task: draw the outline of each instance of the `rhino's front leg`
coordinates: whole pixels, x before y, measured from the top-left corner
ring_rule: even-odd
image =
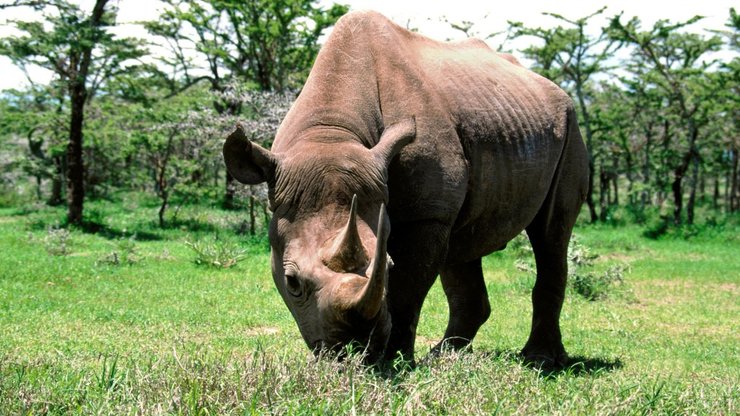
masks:
[[[386,350],[386,361],[400,358],[413,363],[416,331],[423,302],[437,275],[446,255],[450,229],[448,225],[435,221],[423,221],[404,224],[393,224],[389,244],[389,252],[394,262],[394,267],[390,270],[387,296],[392,322],[391,335]]]

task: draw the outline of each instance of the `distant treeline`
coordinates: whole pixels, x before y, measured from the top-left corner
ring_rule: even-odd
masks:
[[[166,227],[170,206],[199,201],[217,202],[228,209],[247,208],[253,234],[269,218],[264,187],[239,187],[225,170],[220,152],[223,140],[237,120],[245,124],[255,139],[268,146],[281,120],[304,81],[319,49],[322,34],[348,9],[344,6],[323,7],[313,0],[270,0],[168,1],[157,21],[142,23],[151,35],[146,39],[115,36],[117,2],[97,0],[91,12],[65,0],[0,2],[0,8],[33,7],[42,20],[11,22],[21,34],[0,39],[0,52],[25,71],[36,64],[54,73],[50,84],[37,83],[29,74],[30,87],[2,92],[0,101],[0,206],[12,206],[36,201],[67,206],[69,224],[84,223],[84,201],[126,191],[150,192],[160,197],[159,223]],[[586,211],[591,222],[659,222],[661,227],[715,221],[740,207],[738,152],[740,145],[740,50],[738,46],[740,19],[734,9],[728,10],[727,25],[699,35],[688,30],[700,17],[683,22],[660,21],[650,28],[642,28],[639,19],[614,16],[596,37],[587,28],[593,17],[605,13],[604,8],[582,18],[571,19],[555,14],[556,28],[534,28],[511,21],[506,38],[531,38],[533,46],[512,53],[533,62],[532,68],[570,92],[577,106],[582,133],[589,149],[591,176]],[[470,25],[450,23],[466,35],[474,33]]]

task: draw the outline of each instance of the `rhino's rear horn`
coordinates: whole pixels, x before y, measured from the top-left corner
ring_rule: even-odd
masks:
[[[343,229],[335,239],[324,257],[324,263],[332,270],[338,272],[359,272],[368,264],[369,258],[360,238],[357,225],[357,197],[355,194],[352,199],[349,216],[347,223]]]
[[[385,217],[385,207],[383,203],[380,208],[380,214],[379,214],[375,256],[371,265],[367,283],[359,292],[353,307],[360,315],[366,319],[373,319],[379,312],[382,305],[387,284],[387,270],[389,262],[387,251],[387,242],[390,231],[389,227],[389,223]]]

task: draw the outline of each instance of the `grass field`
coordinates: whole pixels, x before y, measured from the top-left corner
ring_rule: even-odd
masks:
[[[473,352],[446,355],[423,362],[418,368],[383,372],[362,367],[355,358],[340,362],[313,359],[271,281],[267,241],[236,235],[241,215],[203,207],[183,209],[181,226],[160,230],[155,226],[156,206],[132,198],[118,203],[96,202],[86,205],[95,222],[91,230],[49,231],[49,226],[64,218],[63,210],[40,207],[0,210],[0,414],[163,414],[326,414],[738,414],[740,408],[740,240],[737,228],[701,233],[693,238],[645,239],[638,227],[579,227],[578,242],[598,255],[592,272],[600,273],[615,264],[628,265],[623,283],[610,290],[606,298],[591,302],[573,292],[568,295],[562,318],[564,340],[573,364],[563,371],[546,373],[525,366],[515,355],[528,336],[530,315],[529,288],[531,276],[514,266],[519,255],[511,248],[486,258],[484,265],[493,312],[476,339]],[[421,358],[444,331],[448,307],[437,283],[425,303],[417,341],[417,356]],[[197,265],[187,241],[244,248],[246,258],[231,269]]]

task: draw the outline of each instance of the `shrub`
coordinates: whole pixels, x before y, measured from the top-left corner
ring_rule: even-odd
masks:
[[[656,239],[664,235],[669,232],[671,220],[668,216],[659,215],[661,216],[654,216],[648,219],[643,234],[646,237],[652,239]]]
[[[71,234],[67,229],[56,227],[49,227],[46,235],[43,240],[43,244],[46,250],[50,255],[59,256],[65,256],[71,254]]]
[[[135,235],[129,238],[122,238],[118,240],[115,245],[115,249],[104,257],[99,262],[101,263],[118,266],[119,265],[132,265],[141,261],[142,257],[138,252],[138,250],[135,244]]]
[[[598,255],[591,252],[587,247],[580,243],[575,235],[574,235],[568,248],[568,277],[569,287],[574,291],[588,300],[597,300],[607,298],[609,294],[618,285],[624,283],[624,275],[627,269],[626,265],[616,265],[612,266],[603,273],[598,273],[590,270],[593,266]]]
[[[592,272],[580,273],[576,273],[569,277],[570,286],[574,291],[588,300],[597,300],[607,298],[610,292],[612,292],[615,286],[624,282],[624,274],[627,268],[625,265],[614,265],[601,274]]]
[[[199,265],[209,266],[219,268],[230,268],[246,258],[246,250],[242,249],[235,243],[217,239],[210,242],[204,241],[190,240],[185,243],[195,254],[194,262]]]
[[[624,276],[627,270],[627,265],[614,265],[602,273],[592,271],[596,260],[599,256],[578,241],[575,235],[571,239],[567,254],[568,268],[568,285],[571,290],[588,300],[597,300],[606,298],[616,287],[624,282]],[[511,242],[516,258],[514,264],[517,269],[525,273],[529,278],[520,282],[519,286],[530,288],[532,279],[536,274],[536,270],[526,234],[522,233]]]

